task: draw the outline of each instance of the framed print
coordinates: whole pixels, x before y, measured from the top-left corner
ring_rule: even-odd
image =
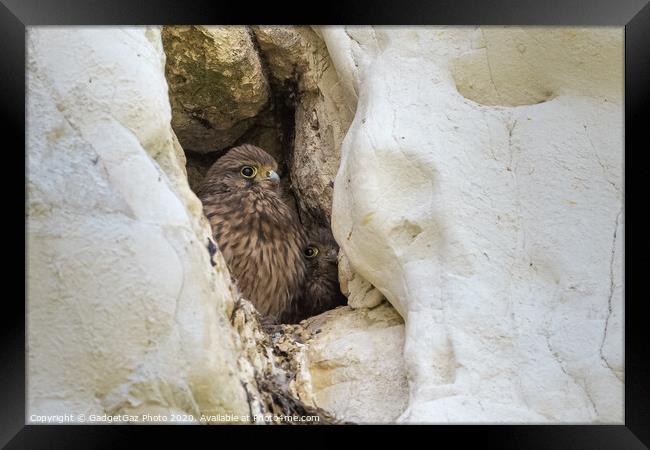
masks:
[[[638,143],[648,96],[648,2],[630,0],[621,4],[568,2],[473,5],[469,2],[358,4],[294,18],[281,16],[279,8],[243,5],[101,2],[3,2],[3,124],[25,153],[15,164],[24,169],[25,304],[11,300],[14,311],[6,326],[3,441],[10,448],[124,445],[133,435],[162,429],[166,436],[199,431],[267,433],[265,425],[311,425],[305,429],[346,433],[356,425],[427,425],[414,428],[457,441],[473,436],[500,448],[645,448],[649,443],[646,331],[638,295],[630,295],[626,246],[629,220],[630,167],[628,156],[644,154]],[[21,195],[7,195],[18,210]]]

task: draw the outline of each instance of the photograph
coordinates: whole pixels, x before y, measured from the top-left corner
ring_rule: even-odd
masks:
[[[650,67],[650,0],[382,1],[357,0],[346,4],[252,4],[206,1],[0,0],[0,110],[5,156],[6,216],[6,248],[16,245],[18,262],[7,253],[5,278],[20,285],[17,296],[7,286],[2,317],[0,447],[7,450],[148,448],[162,439],[164,446],[233,448],[260,440],[263,445],[342,445],[361,433],[442,448],[641,450],[650,448],[650,394],[646,294],[634,292],[645,277],[632,253],[642,253],[645,239],[634,237],[645,222],[630,215],[635,195],[643,196],[646,165]]]
[[[624,27],[450,26],[165,25],[161,26],[26,26],[26,424],[624,424],[623,261]]]

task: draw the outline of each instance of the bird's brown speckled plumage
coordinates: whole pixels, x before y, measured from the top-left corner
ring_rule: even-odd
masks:
[[[321,227],[310,231],[306,247],[312,246],[318,248],[318,254],[312,258],[305,257],[306,269],[305,283],[301,291],[301,295],[292,304],[282,319],[282,323],[297,323],[309,317],[320,314],[328,310],[347,304],[347,300],[340,290],[338,279],[338,263],[337,256],[339,248],[329,228]]]
[[[303,255],[306,239],[295,213],[282,200],[278,183],[263,176],[271,170],[277,171],[277,163],[267,152],[255,146],[244,144],[230,150],[213,164],[197,192],[212,227],[214,237],[242,294],[253,303],[261,314],[277,321],[297,298],[304,283],[306,267]],[[256,166],[259,175],[253,180],[244,179],[240,172],[244,165]]]

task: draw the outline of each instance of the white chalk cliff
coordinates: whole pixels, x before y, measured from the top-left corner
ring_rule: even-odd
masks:
[[[311,166],[290,166],[306,205],[328,209],[313,195],[331,196],[330,183],[312,168],[319,160],[333,177],[332,230],[341,247],[340,282],[350,304],[308,320],[281,338],[291,361],[287,375],[275,366],[269,339],[258,328],[247,307],[242,308],[221,254],[208,252],[209,226],[187,181],[184,154],[174,132],[160,27],[96,28],[29,28],[27,36],[27,290],[28,422],[55,414],[94,415],[137,414],[246,416],[265,412],[262,375],[287,381],[291,395],[348,421],[426,423],[623,422],[623,345],[622,246],[624,219],[622,188],[623,126],[623,29],[395,27],[320,27],[286,34],[298,44],[276,45],[285,33],[267,27],[254,30],[276,78],[285,76],[281,58],[288,53],[307,74],[308,101],[296,108],[296,141],[306,144],[296,155]],[[249,127],[265,99],[268,80],[260,78],[261,63],[255,62],[256,79],[265,92],[239,122]],[[214,30],[215,42],[240,42],[225,30]],[[229,143],[244,132],[223,129]],[[201,140],[187,119],[187,136]],[[321,136],[325,122],[337,124]]]
[[[622,240],[623,44],[621,29],[477,28],[331,28],[320,30],[342,81],[356,104],[356,114],[342,146],[341,165],[335,182],[332,230],[355,271],[381,291],[405,319],[405,343],[403,351],[409,382],[409,405],[398,420],[408,422],[623,422],[623,373],[621,244]]]
[[[206,247],[210,227],[202,217],[201,202],[190,192],[170,124],[171,112],[164,75],[164,57],[159,30],[154,28],[31,29],[28,33],[27,176],[27,289],[28,421],[32,415],[72,414],[80,422],[94,415],[171,414],[248,414],[249,407],[240,377],[236,375],[237,359],[235,334],[227,319],[233,303],[228,272],[219,254],[213,271]]]

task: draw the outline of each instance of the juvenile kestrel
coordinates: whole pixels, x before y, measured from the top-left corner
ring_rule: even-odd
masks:
[[[320,314],[335,307],[347,304],[347,300],[340,290],[338,279],[338,265],[337,256],[339,247],[328,228],[322,227],[314,230],[309,233],[307,244],[303,250],[306,266],[305,283],[301,290],[301,295],[291,305],[282,319],[283,323],[297,323],[309,317]]]
[[[283,316],[300,294],[305,280],[306,266],[304,252],[307,242],[298,218],[282,199],[276,160],[261,148],[245,144],[230,150],[212,165],[197,192],[212,227],[214,237],[242,294],[253,303],[261,315],[277,321]]]

